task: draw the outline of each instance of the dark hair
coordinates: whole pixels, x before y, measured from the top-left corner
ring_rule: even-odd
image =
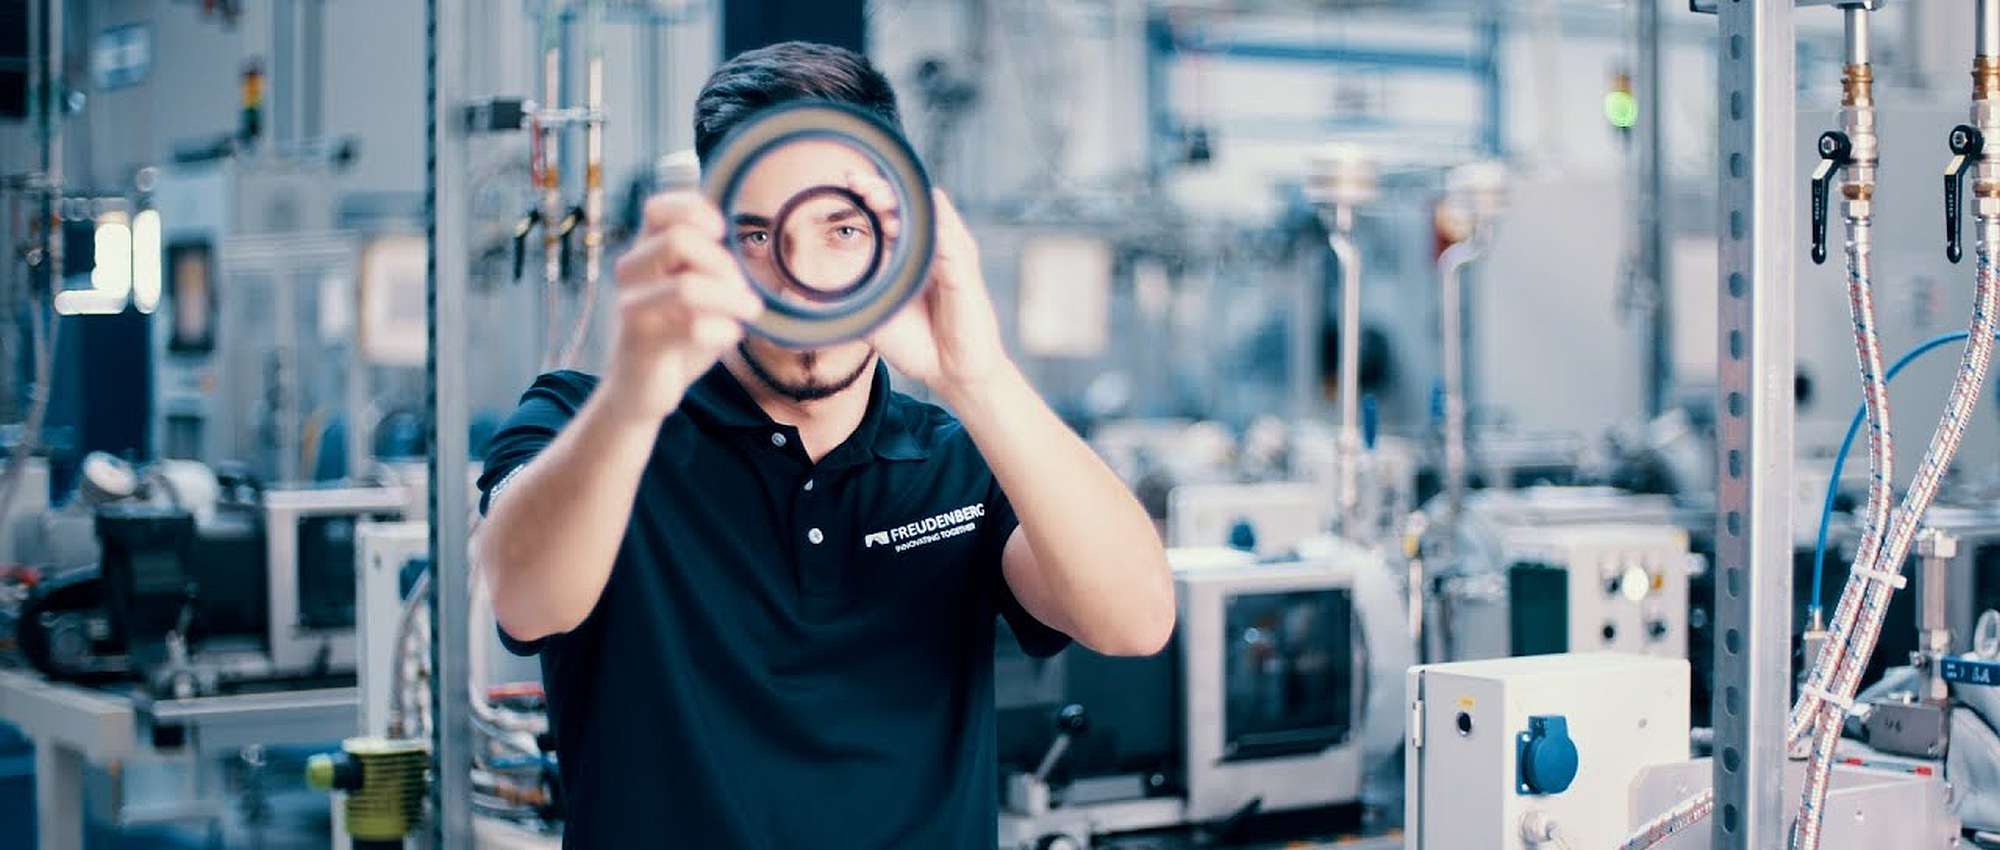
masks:
[[[694,121],[695,153],[703,161],[731,130],[767,106],[791,100],[816,99],[852,105],[876,116],[900,132],[901,126],[894,92],[888,80],[862,55],[842,47],[794,40],[746,51],[721,64],[711,75],[696,97]]]

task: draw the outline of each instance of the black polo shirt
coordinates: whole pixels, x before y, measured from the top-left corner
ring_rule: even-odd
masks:
[[[697,382],[661,428],[609,580],[593,612],[575,630],[526,645],[503,637],[515,652],[540,654],[569,812],[567,848],[994,848],[997,804],[993,682],[995,616],[1004,615],[1031,654],[1053,655],[1068,639],[1027,614],[1003,580],[999,558],[1016,516],[963,427],[944,410],[890,390],[886,367],[876,367],[869,408],[855,433],[814,465],[794,429],[771,421],[726,369],[717,366]],[[593,391],[594,377],[567,371],[540,376],[490,444],[482,492],[547,445]]]

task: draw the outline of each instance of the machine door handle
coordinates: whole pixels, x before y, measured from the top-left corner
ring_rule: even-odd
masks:
[[[1829,189],[1836,172],[1851,160],[1851,142],[1845,134],[1838,131],[1827,131],[1820,136],[1817,145],[1820,161],[1811,179],[1811,255],[1815,264],[1823,264],[1827,256],[1826,240]]]
[[[1946,256],[1951,263],[1958,263],[1962,258],[1961,221],[1962,217],[1962,179],[1966,171],[1983,157],[1983,136],[1976,128],[1962,124],[1953,128],[1948,138],[1948,146],[1953,155],[1947,165],[1944,176],[1946,227]]]

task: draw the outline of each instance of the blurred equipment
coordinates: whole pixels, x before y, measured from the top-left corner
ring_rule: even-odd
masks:
[[[409,739],[351,738],[343,742],[339,753],[314,755],[307,765],[307,781],[314,789],[344,794],[345,826],[355,850],[403,850],[406,839],[422,822],[427,791],[430,752],[427,742]]]
[[[1356,208],[1375,199],[1377,190],[1375,166],[1364,151],[1349,145],[1332,144],[1315,154],[1306,183],[1306,196],[1315,206],[1328,233],[1328,243],[1341,272],[1339,377],[1340,427],[1338,438],[1339,487],[1337,493],[1340,533],[1354,535],[1360,524],[1354,515],[1360,502],[1359,481],[1363,445],[1361,416],[1360,379],[1362,330],[1361,259],[1352,237]]]
[[[341,679],[355,672],[356,524],[364,520],[401,518],[411,499],[402,486],[260,491],[235,485],[224,487],[203,466],[186,462],[163,462],[148,468],[132,496],[97,507],[95,522],[103,553],[101,565],[61,574],[41,585],[23,608],[36,614],[19,620],[19,640],[29,660],[50,677],[81,681],[136,674],[157,694],[185,698],[271,682]]]
[[[1625,835],[1633,818],[1632,784],[1646,766],[1685,760],[1688,750],[1688,669],[1686,661],[1613,653],[1588,653],[1426,665],[1409,670],[1410,713],[1406,756],[1405,840],[1410,850],[1556,850],[1609,847]]]
[[[1674,520],[1671,502],[1664,497],[1630,495],[1606,488],[1532,488],[1522,491],[1483,491],[1472,498],[1457,544],[1458,560],[1438,572],[1432,584],[1437,628],[1428,630],[1430,657],[1456,661],[1569,652],[1616,651],[1672,658],[1687,658],[1691,577],[1699,561],[1689,553],[1689,534]]]
[[[999,845],[1007,850],[1089,846],[1100,837],[1147,830],[1200,828],[1225,834],[1280,815],[1291,824],[1341,824],[1361,796],[1367,761],[1387,755],[1370,749],[1362,732],[1373,664],[1363,620],[1380,616],[1389,630],[1401,629],[1401,611],[1372,611],[1357,604],[1357,588],[1370,581],[1386,586],[1388,569],[1378,556],[1337,540],[1302,560],[1266,563],[1226,550],[1174,550],[1180,618],[1170,650],[1152,658],[1107,658],[1076,648],[1043,664],[1011,660],[1003,644],[1000,729],[1004,795]]]
[[[1449,244],[1437,257],[1440,294],[1439,304],[1443,363],[1443,391],[1442,467],[1447,500],[1446,521],[1442,526],[1447,542],[1456,534],[1468,487],[1464,348],[1465,344],[1464,309],[1461,299],[1464,269],[1480,255],[1489,239],[1492,223],[1504,206],[1505,169],[1500,163],[1484,162],[1457,167],[1447,175],[1445,198],[1440,202],[1437,218],[1439,237]]]

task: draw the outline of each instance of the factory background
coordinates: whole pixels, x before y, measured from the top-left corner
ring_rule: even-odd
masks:
[[[457,358],[467,463],[565,340],[588,370],[608,334],[611,281],[544,273],[543,230],[523,236],[522,215],[541,206],[531,132],[483,125],[456,147],[465,336],[453,350],[430,351],[429,29],[457,24],[456,86],[489,109],[584,102],[592,52],[602,51],[603,231],[615,259],[647,194],[672,183],[671,155],[693,146],[693,98],[711,68],[742,49],[798,37],[860,48],[896,85],[907,137],[977,234],[1008,347],[1045,398],[1134,486],[1184,563],[1340,563],[1332,573],[1285,573],[1284,593],[1338,591],[1342,686],[1285,719],[1331,737],[1273,782],[1320,789],[1264,807],[1340,811],[1301,837],[1362,836],[1386,846],[1558,848],[1560,839],[1422,840],[1405,814],[1433,805],[1408,754],[1410,665],[1604,649],[1678,661],[1698,757],[1714,693],[1719,457],[1722,242],[1733,228],[1718,195],[1726,45],[1718,19],[1677,0],[884,0],[494,0],[438,25],[416,0],[0,0],[0,444],[9,450],[0,582],[0,847],[344,847],[346,811],[306,783],[307,762],[355,734],[426,733],[463,711],[435,704],[423,648],[408,645],[428,545],[436,360]],[[1124,846],[1111,823],[1210,828],[1236,814],[1257,777],[1177,763],[1207,737],[1188,707],[1244,698],[1228,671],[1203,679],[1179,646],[1143,670],[1072,652],[1059,665],[1034,665],[1001,649],[1002,768],[1034,784],[1001,784],[1002,847]],[[1832,527],[1833,589],[1845,582],[1870,475],[1861,448],[1835,473],[1859,393],[1838,210],[1825,265],[1805,259],[1814,138],[1841,125],[1842,69],[1853,38],[1838,9],[1799,8],[1788,124],[1795,254],[1789,491],[1779,500],[1799,565],[1784,619],[1807,631],[1815,528]],[[1963,325],[1972,264],[1945,259],[1939,174],[1966,111],[1973,3],[1904,0],[1868,12],[1882,159],[1875,194],[1875,309],[1890,358]],[[261,590],[227,602],[314,624],[315,642],[253,639],[259,665],[333,652],[333,678],[237,704],[198,661],[110,643],[143,620],[170,631],[176,604],[105,585],[56,600],[54,578],[133,556],[147,531],[118,530],[135,504],[183,514],[202,541],[245,490],[256,543],[189,557],[234,558]],[[1941,617],[1952,653],[1972,649],[1974,619],[2000,604],[1997,406],[1989,396],[1971,421],[1931,525],[1959,535],[1961,554],[1935,557],[1952,590],[1935,617],[1900,593],[1864,685],[1899,667]],[[1369,438],[1365,518],[1331,505],[1347,456],[1337,356],[1344,284],[1312,178],[1330,142],[1366,157],[1375,192],[1351,211],[1360,264],[1360,389]],[[541,729],[536,664],[501,651],[475,586],[468,635],[481,747]],[[557,847],[562,823],[539,766],[478,756],[479,846]],[[1954,378],[1945,351],[1895,382],[1904,487]],[[28,686],[73,688],[118,741],[52,754],[54,702],[22,708]],[[1464,399],[1472,493],[1450,506],[1446,397]],[[583,203],[584,133],[574,127],[549,136],[566,206]],[[1182,570],[1183,630],[1193,601],[1219,593],[1213,627],[1245,640],[1226,599],[1248,590]],[[1037,774],[1070,704],[1091,708],[1094,729],[1052,776]],[[1476,238],[1458,318],[1443,315],[1440,253]],[[1475,210],[1477,237],[1447,220],[1471,181],[1505,199]],[[1872,749],[1867,758],[1948,764],[1934,739]],[[1651,810],[1580,828],[1622,832],[1679,799],[1654,783]],[[1971,843],[1993,812],[1960,802],[1949,833]],[[1582,689],[1656,677],[1577,663]],[[1462,335],[1463,385],[1445,387],[1448,328]],[[68,668],[40,619],[82,631]],[[62,80],[51,106],[35,86],[51,65]],[[453,834],[432,809],[409,829]]]

